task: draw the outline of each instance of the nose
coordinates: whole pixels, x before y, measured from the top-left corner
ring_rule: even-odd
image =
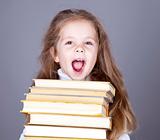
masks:
[[[76,53],[84,53],[84,50],[83,45],[78,45],[75,50]]]

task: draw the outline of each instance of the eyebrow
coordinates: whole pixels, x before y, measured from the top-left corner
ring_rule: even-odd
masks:
[[[84,38],[89,39],[91,39],[95,41],[99,41],[98,40],[96,37],[92,37],[88,36]],[[76,38],[72,36],[68,36],[66,37],[61,38],[62,40]]]

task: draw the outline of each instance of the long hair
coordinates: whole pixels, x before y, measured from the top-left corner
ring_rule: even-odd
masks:
[[[116,95],[114,101],[110,106],[109,115],[112,116],[112,120],[113,124],[112,131],[107,132],[108,134],[108,139],[111,140],[117,140],[120,135],[124,133],[132,132],[136,127],[136,120],[133,112],[130,105],[126,89],[125,88],[122,75],[118,69],[112,56],[110,50],[109,40],[107,35],[103,28],[103,27],[95,16],[88,12],[84,10],[78,9],[69,9],[61,11],[60,11],[53,19],[45,36],[44,41],[43,49],[40,56],[41,67],[39,72],[37,76],[37,78],[46,79],[58,79],[58,77],[57,70],[61,67],[56,63],[54,62],[53,57],[50,52],[50,48],[54,46],[54,53],[56,53],[56,46],[59,38],[59,34],[61,29],[68,21],[81,20],[86,20],[92,23],[97,33],[98,41],[98,52],[96,64],[90,74],[91,80],[96,81],[108,81],[112,83],[116,89]]]

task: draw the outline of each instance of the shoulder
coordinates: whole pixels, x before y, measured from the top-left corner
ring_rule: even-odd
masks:
[[[119,138],[118,140],[130,140],[130,139],[129,135],[125,133],[126,134],[122,134]]]

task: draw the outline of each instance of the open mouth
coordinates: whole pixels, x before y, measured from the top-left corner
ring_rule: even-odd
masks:
[[[72,61],[72,66],[73,70],[77,72],[81,72],[82,71],[85,64],[85,60],[80,59],[76,59]]]

